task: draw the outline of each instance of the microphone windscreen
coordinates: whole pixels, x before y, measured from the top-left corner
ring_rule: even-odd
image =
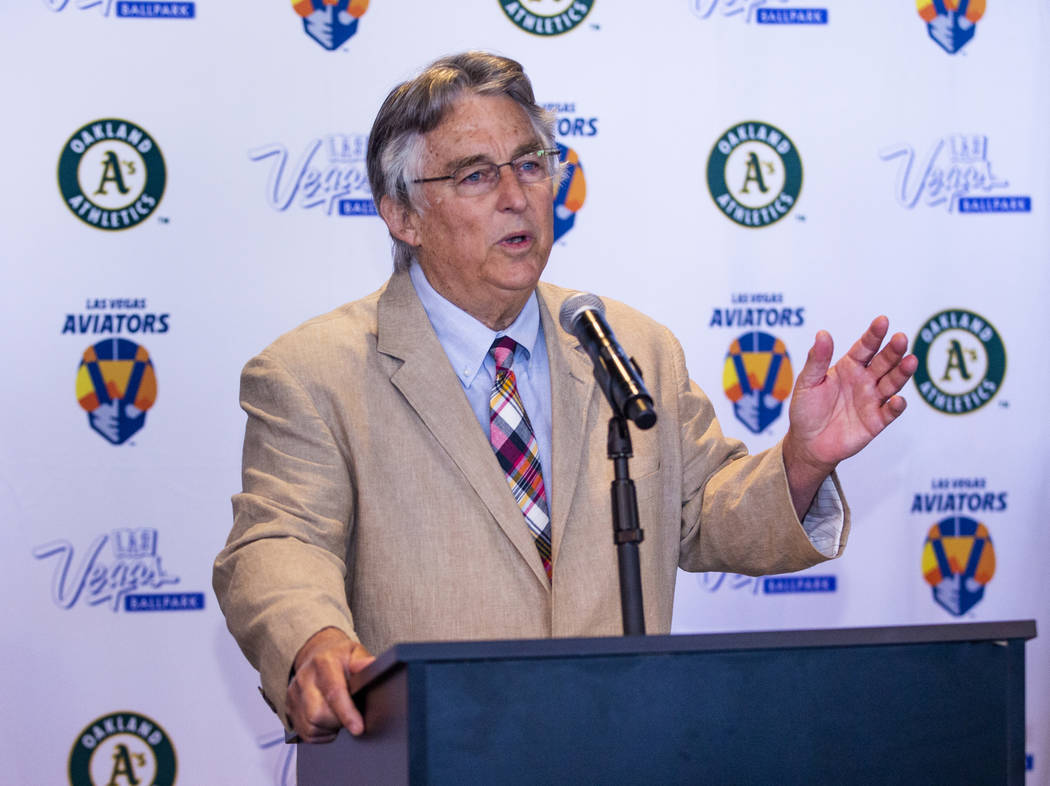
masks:
[[[567,332],[573,335],[576,323],[583,311],[594,310],[604,317],[605,309],[604,304],[599,297],[591,293],[577,292],[570,296],[564,301],[559,314],[559,324]]]

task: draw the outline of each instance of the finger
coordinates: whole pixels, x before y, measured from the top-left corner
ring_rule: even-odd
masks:
[[[907,400],[897,394],[888,399],[880,409],[882,416],[884,427],[887,426],[903,413],[907,405]]]
[[[907,337],[902,333],[896,333],[889,340],[883,348],[869,361],[868,367],[877,379],[886,374],[900,362],[907,350]]]
[[[347,668],[340,659],[325,660],[315,659],[304,671],[297,673],[293,681],[293,690],[289,690],[289,701],[297,731],[314,739],[326,736],[334,737],[341,727],[345,727],[354,735],[362,734],[364,727],[363,719],[350,697],[347,681]]]
[[[913,355],[906,356],[888,372],[880,378],[877,384],[877,390],[881,398],[888,399],[900,391],[917,370],[918,358]]]
[[[881,315],[874,319],[865,332],[850,349],[846,356],[866,367],[872,360],[878,351],[888,330],[889,322],[887,317]]]
[[[796,388],[809,388],[818,385],[825,377],[828,371],[833,351],[833,340],[827,331],[821,330],[816,333],[813,345],[810,349],[805,363],[796,380]]]
[[[293,728],[304,742],[315,743],[327,742],[335,738],[341,726],[338,718],[328,707],[324,697],[315,685],[304,680],[301,674],[296,676],[288,690],[288,712]]]
[[[328,707],[335,715],[340,726],[345,727],[351,734],[358,736],[364,732],[364,718],[354,703],[350,695],[345,672],[338,680],[333,682],[324,689],[323,694]]]

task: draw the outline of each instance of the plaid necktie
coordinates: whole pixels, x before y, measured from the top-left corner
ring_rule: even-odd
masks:
[[[537,441],[519,395],[512,366],[517,342],[504,335],[494,341],[490,350],[496,364],[496,376],[490,399],[490,441],[516,500],[533,535],[549,580],[552,576],[551,551],[551,534],[549,511],[538,453]]]

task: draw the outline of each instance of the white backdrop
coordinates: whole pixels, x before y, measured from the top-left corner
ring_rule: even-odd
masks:
[[[788,579],[681,574],[673,624],[677,632],[939,623],[1035,618],[1043,635],[1027,645],[1027,746],[1030,783],[1050,783],[1050,601],[1042,578],[1050,551],[1046,399],[1050,373],[1041,356],[1050,255],[1047,127],[1050,122],[1050,2],[1030,0],[971,2],[952,15],[942,2],[871,4],[774,0],[667,0],[644,4],[596,0],[342,1],[332,9],[306,2],[126,2],[119,0],[12,0],[3,7],[0,58],[5,188],[0,189],[0,251],[7,306],[0,311],[3,356],[9,369],[0,421],[0,503],[9,603],[4,633],[2,783],[88,783],[148,767],[158,783],[290,783],[279,723],[258,697],[256,677],[230,638],[210,590],[211,561],[228,532],[244,419],[237,405],[238,370],[251,355],[300,321],[377,289],[390,271],[389,242],[363,180],[362,146],[378,104],[392,86],[441,54],[477,47],[517,57],[531,74],[538,98],[558,113],[560,142],[576,154],[583,174],[560,212],[570,225],[555,245],[546,279],[629,302],[671,326],[685,346],[692,375],[713,399],[724,429],[757,450],[776,443],[787,427],[775,384],[763,394],[772,343],[778,340],[796,373],[817,328],[828,328],[844,350],[878,312],[919,343],[934,405],[912,384],[904,418],[840,471],[853,512],[853,534],[844,558]],[[742,386],[726,353],[737,339],[751,380]],[[558,27],[566,32],[539,36],[514,24],[514,15]],[[121,759],[117,742],[138,749],[149,743],[144,759]],[[329,10],[335,15],[337,42],[316,25]],[[788,212],[770,224],[760,209],[772,202]],[[732,219],[733,204],[748,206],[748,226]]]

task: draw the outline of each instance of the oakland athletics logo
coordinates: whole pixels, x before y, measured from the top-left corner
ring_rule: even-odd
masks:
[[[118,712],[98,718],[82,730],[70,753],[69,764],[69,775],[72,786],[93,786],[97,784],[150,784],[154,786],[170,786],[175,782],[176,760],[174,748],[166,732],[153,720],[132,712]]]
[[[919,330],[912,350],[919,360],[919,365],[914,377],[915,384],[927,403],[939,411],[948,414],[965,414],[984,406],[998,391],[1005,376],[1006,356],[1002,340],[995,328],[982,317],[965,309],[949,309],[934,315]]]
[[[517,26],[526,32],[541,36],[551,36],[563,34],[578,26],[593,8],[594,0],[520,0],[500,0],[501,7],[508,18]]]
[[[707,166],[707,181],[712,197],[725,214],[739,225],[754,228],[767,226],[784,217],[796,203],[802,186],[802,165],[797,149],[784,132],[769,124],[758,121],[746,121],[727,130],[712,147]]]
[[[140,223],[152,213],[162,197],[166,179],[165,164],[159,148],[149,134],[135,124],[120,119],[108,118],[91,122],[76,131],[65,144],[58,163],[58,182],[61,193],[68,207],[84,222],[97,228],[109,230],[125,229]]]

